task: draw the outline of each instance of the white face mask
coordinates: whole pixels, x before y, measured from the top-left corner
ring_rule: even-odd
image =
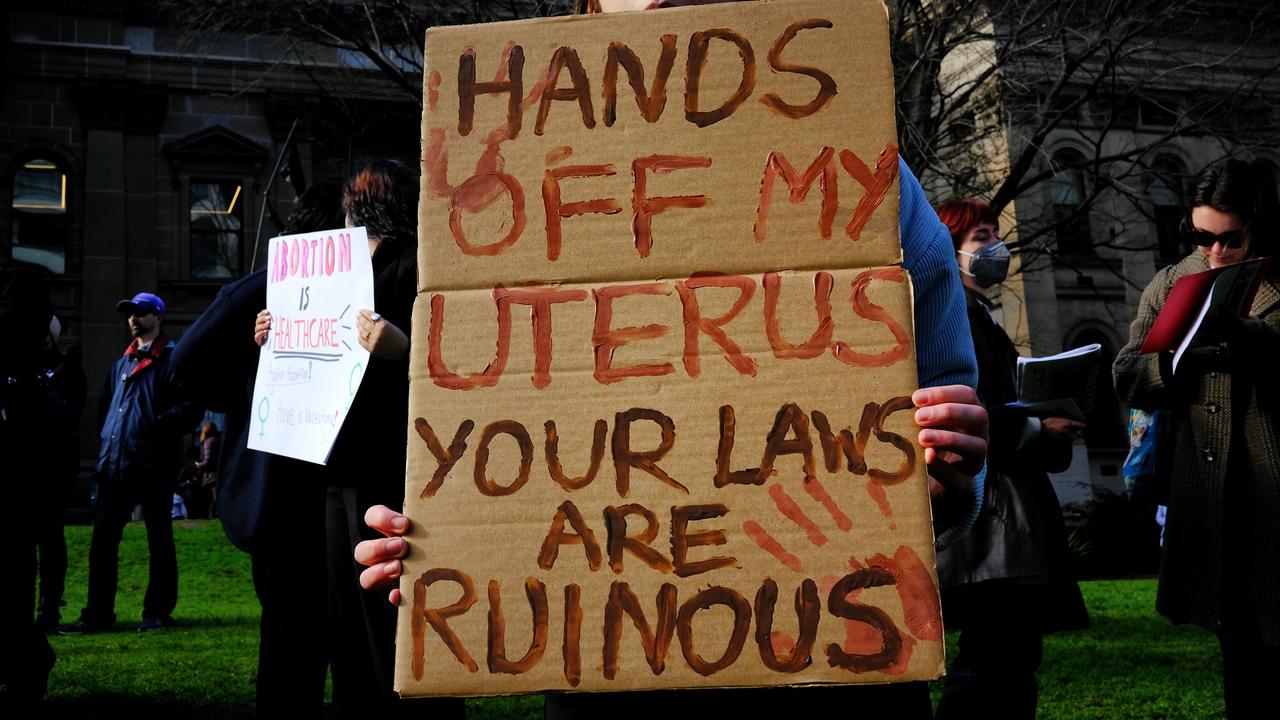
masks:
[[[1011,254],[1004,242],[1000,241],[996,243],[979,248],[976,252],[956,251],[960,254],[970,258],[969,269],[960,268],[962,272],[971,277],[981,288],[989,288],[1004,281],[1008,276]]]

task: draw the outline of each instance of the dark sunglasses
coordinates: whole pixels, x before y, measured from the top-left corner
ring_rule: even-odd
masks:
[[[1219,242],[1225,249],[1238,249],[1243,246],[1245,238],[1245,229],[1239,229],[1216,234],[1196,228],[1189,220],[1184,220],[1182,229],[1184,237],[1190,242],[1199,247],[1210,247]]]

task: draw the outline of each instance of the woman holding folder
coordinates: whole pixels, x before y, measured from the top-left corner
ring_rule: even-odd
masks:
[[[1261,167],[1231,158],[1204,169],[1195,183],[1183,232],[1198,247],[1180,262],[1157,273],[1143,293],[1129,343],[1119,352],[1113,368],[1117,392],[1129,405],[1147,410],[1167,409],[1171,425],[1158,451],[1171,454],[1166,531],[1156,608],[1175,623],[1196,623],[1218,634],[1223,653],[1224,691],[1228,717],[1244,717],[1270,704],[1270,685],[1280,668],[1280,522],[1280,376],[1275,367],[1280,348],[1280,266],[1272,263],[1256,292],[1247,318],[1224,312],[1204,320],[1222,341],[1189,348],[1173,372],[1172,353],[1143,354],[1141,349],[1176,280],[1188,275],[1275,253],[1277,222],[1275,180]]]

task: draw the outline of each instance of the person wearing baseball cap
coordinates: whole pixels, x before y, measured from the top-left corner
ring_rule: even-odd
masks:
[[[182,461],[180,437],[198,420],[200,409],[180,399],[169,365],[174,344],[161,331],[165,309],[164,301],[154,293],[142,292],[117,303],[116,310],[125,316],[133,338],[109,371],[100,393],[102,423],[97,471],[98,488],[90,550],[88,602],[77,621],[59,628],[60,635],[110,630],[115,622],[114,607],[118,576],[118,549],[124,527],[136,503],[141,505],[146,525],[149,554],[149,580],[143,604],[141,630],[160,629],[174,624],[171,614],[177,602],[177,565],[171,520],[172,482]]]

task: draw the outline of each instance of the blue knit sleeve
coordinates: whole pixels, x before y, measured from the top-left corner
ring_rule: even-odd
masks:
[[[918,380],[921,387],[961,384],[977,387],[978,372],[962,287],[956,268],[954,250],[949,233],[927,201],[919,182],[900,157],[899,161],[900,195],[900,235],[903,254],[903,265],[912,279],[915,303],[914,314]],[[937,549],[944,548],[969,529],[977,519],[981,507],[986,471],[985,465],[974,479],[975,492],[965,517],[946,528],[937,528]]]

